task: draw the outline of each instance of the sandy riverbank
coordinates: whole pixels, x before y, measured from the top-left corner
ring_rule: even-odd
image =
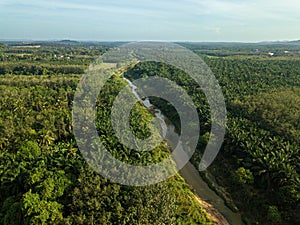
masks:
[[[229,223],[223,215],[209,203],[204,201],[199,197],[195,195],[198,201],[205,210],[207,213],[209,217],[214,223],[214,224],[219,225],[230,225]]]

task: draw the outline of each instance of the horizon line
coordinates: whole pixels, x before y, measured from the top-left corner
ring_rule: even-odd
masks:
[[[0,39],[0,42],[10,42],[8,41],[15,42],[60,42],[64,41],[83,42],[105,42],[109,43],[120,42],[127,42],[125,43],[132,42],[161,42],[182,43],[239,43],[248,44],[269,43],[273,43],[278,42],[276,43],[285,42],[293,42],[300,41],[300,39],[280,40],[271,40],[251,41],[239,41],[235,40],[229,41],[213,41],[201,40],[197,41],[193,40],[103,40],[83,39],[71,39],[67,38],[51,39],[52,38],[46,39],[23,39],[15,38],[17,39],[9,38],[2,38],[4,39]]]

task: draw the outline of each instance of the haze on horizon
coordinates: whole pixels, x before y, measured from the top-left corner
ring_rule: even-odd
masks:
[[[113,0],[104,1],[100,0],[67,0],[61,1],[55,0],[51,1],[41,0],[0,0],[0,39],[28,39],[39,40],[62,39],[113,41],[159,40],[168,41],[231,41],[248,42],[284,40],[295,40],[300,39],[300,29],[298,28],[300,19],[300,1],[296,0],[216,0]]]

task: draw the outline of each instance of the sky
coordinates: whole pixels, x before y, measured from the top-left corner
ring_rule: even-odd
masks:
[[[39,40],[55,40],[62,39],[108,41],[139,41],[143,40],[176,41],[207,41],[211,42],[220,41],[231,42],[229,41],[250,42],[285,40],[300,40],[300,0],[294,0],[105,0],[0,0],[0,39]]]

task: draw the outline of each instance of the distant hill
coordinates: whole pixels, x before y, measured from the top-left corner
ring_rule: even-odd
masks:
[[[65,44],[79,44],[80,42],[73,40],[59,40],[61,41],[57,41],[58,43]]]
[[[292,41],[289,43],[295,44],[299,44],[300,46],[300,40],[295,40],[297,41]]]
[[[300,40],[296,40],[292,41],[269,41],[259,42],[259,44],[264,44],[273,45],[271,44],[280,45],[300,45]]]

